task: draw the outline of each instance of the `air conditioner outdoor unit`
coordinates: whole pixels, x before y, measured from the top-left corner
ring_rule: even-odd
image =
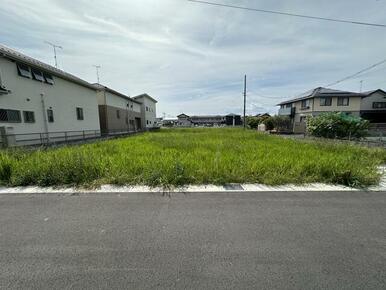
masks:
[[[0,129],[1,143],[2,147],[11,147],[16,146],[16,138],[14,134],[14,128],[12,127],[8,127],[2,126]]]

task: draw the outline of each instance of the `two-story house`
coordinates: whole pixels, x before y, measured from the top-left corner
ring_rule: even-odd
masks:
[[[306,130],[306,118],[309,116],[316,116],[326,112],[343,112],[347,114],[363,117],[371,122],[381,122],[386,123],[386,92],[379,90],[361,93],[329,89],[325,88],[319,87],[297,98],[279,103],[279,115],[285,116],[289,116],[291,119],[294,133],[304,133]]]

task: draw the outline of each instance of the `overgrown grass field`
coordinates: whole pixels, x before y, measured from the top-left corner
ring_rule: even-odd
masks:
[[[380,177],[376,167],[386,162],[386,149],[370,149],[347,145],[316,142],[305,142],[280,138],[241,129],[225,128],[211,129],[168,129],[127,138],[104,141],[89,144],[33,151],[21,150],[4,150],[0,152],[0,182],[6,186],[37,185],[43,186],[68,185],[97,186],[103,184],[117,184],[161,186],[176,186],[192,184],[259,183],[273,185],[292,183],[296,184],[315,182],[320,182],[349,185],[358,187],[376,184]]]

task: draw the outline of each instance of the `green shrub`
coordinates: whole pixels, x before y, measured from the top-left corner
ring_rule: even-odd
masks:
[[[369,124],[369,122],[359,117],[349,115],[342,113],[333,113],[325,113],[315,117],[311,116],[307,118],[307,131],[310,135],[318,137],[331,138],[360,138],[366,135]]]
[[[262,122],[265,124],[266,128],[266,130],[273,130],[275,127],[274,121],[273,117],[269,117],[267,118]]]
[[[257,129],[257,128],[260,123],[260,119],[258,117],[248,116],[247,119],[247,124],[249,127],[249,128],[253,129]]]

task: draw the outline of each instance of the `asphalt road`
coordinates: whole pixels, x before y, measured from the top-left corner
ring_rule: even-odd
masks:
[[[77,196],[65,195],[0,195],[0,289],[242,289],[386,289],[386,193],[333,192],[327,193],[272,193],[247,193],[175,194],[169,198],[155,194],[89,194]]]

